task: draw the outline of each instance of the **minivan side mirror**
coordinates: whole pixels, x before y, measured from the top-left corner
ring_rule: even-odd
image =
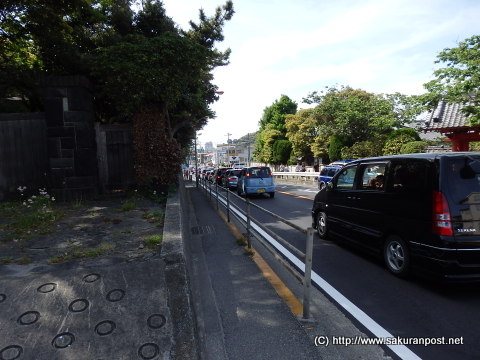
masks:
[[[326,186],[326,190],[329,191],[333,190],[334,187],[332,182],[331,181],[327,183]]]

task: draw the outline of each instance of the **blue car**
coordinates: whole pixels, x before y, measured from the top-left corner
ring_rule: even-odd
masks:
[[[240,196],[244,195],[246,196],[250,194],[259,194],[261,195],[267,193],[269,194],[270,198],[273,198],[275,194],[275,185],[273,180],[272,173],[269,167],[261,166],[257,167],[249,167],[244,169],[243,168],[238,177],[237,186],[237,192]]]
[[[349,160],[337,161],[332,163],[322,168],[319,175],[318,180],[318,186],[319,190],[321,190],[326,187],[326,184],[331,181],[334,175],[348,163],[354,160],[352,159],[347,159]]]

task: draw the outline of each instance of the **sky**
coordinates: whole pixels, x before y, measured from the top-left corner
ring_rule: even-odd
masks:
[[[235,12],[233,18],[224,27],[224,41],[216,44],[219,50],[231,49],[230,64],[214,71],[214,82],[223,93],[218,101],[211,106],[217,115],[198,134],[199,144],[211,141],[215,145],[257,131],[264,109],[285,95],[297,103],[299,109],[313,107],[302,103],[302,99],[314,91],[321,91],[327,87],[344,85],[378,94],[399,92],[409,95],[424,93],[423,84],[432,79],[436,64],[437,56],[443,49],[455,47],[466,38],[480,34],[480,0],[251,0],[233,0]],[[184,30],[189,30],[189,19],[198,22],[199,9],[203,8],[207,16],[213,16],[216,7],[224,4],[223,0],[162,0],[167,14]]]

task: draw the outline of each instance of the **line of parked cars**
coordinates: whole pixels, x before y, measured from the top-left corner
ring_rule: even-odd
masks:
[[[275,192],[275,186],[272,174],[272,172],[269,167],[263,166],[252,166],[254,167],[230,168],[226,167],[216,168],[204,168],[200,170],[199,175],[200,179],[210,182],[226,188],[230,190],[236,190],[239,195],[244,196],[255,194],[259,195],[268,194],[270,198],[274,198]]]

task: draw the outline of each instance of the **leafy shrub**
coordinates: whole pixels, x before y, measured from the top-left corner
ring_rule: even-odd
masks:
[[[167,122],[164,114],[159,107],[151,106],[146,106],[133,117],[133,127],[135,170],[137,181],[142,184],[149,182],[153,182],[154,186],[171,184],[177,182],[182,160],[182,152],[180,147],[176,140],[168,136]]]
[[[392,155],[399,154],[401,153],[401,149],[404,144],[414,141],[416,141],[416,139],[409,134],[401,134],[401,135],[391,138],[387,140],[383,149],[383,154],[386,155]]]
[[[428,144],[426,141],[414,141],[403,144],[400,150],[401,155],[402,154],[417,153],[421,153],[426,151],[426,148]]]
[[[388,137],[388,141],[395,138],[404,136],[404,135],[409,137],[412,138],[412,141],[421,141],[420,137],[418,133],[415,129],[406,127],[407,128],[403,128],[397,129],[389,133]]]

